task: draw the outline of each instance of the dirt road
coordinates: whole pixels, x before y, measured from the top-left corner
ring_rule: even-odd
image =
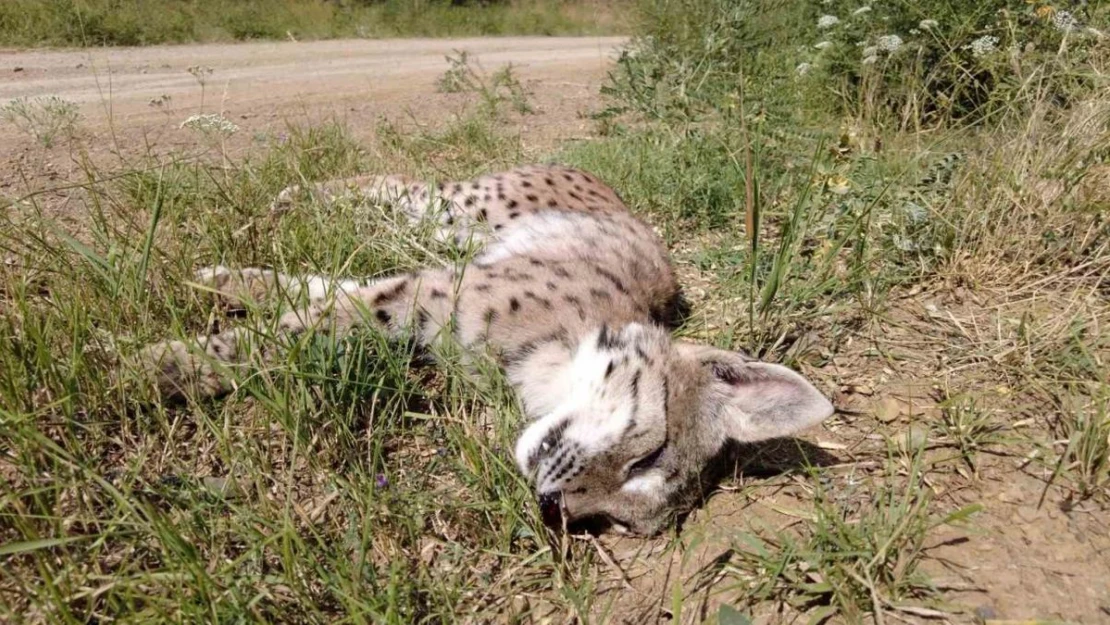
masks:
[[[512,37],[461,39],[351,40],[308,42],[272,42],[223,45],[197,45],[57,51],[0,51],[0,103],[22,96],[56,95],[81,105],[82,128],[97,133],[110,125],[129,136],[175,142],[173,133],[184,118],[199,111],[221,112],[246,129],[256,131],[279,121],[339,116],[355,127],[372,125],[378,115],[411,111],[424,122],[440,108],[448,112],[456,99],[435,90],[435,81],[449,68],[444,56],[465,49],[474,63],[491,71],[511,62],[522,80],[529,84],[544,115],[536,118],[539,138],[574,131],[577,112],[593,98],[622,38],[568,38]],[[10,157],[30,143],[9,125],[0,123],[0,158]],[[193,67],[212,68],[203,85],[188,69]]]

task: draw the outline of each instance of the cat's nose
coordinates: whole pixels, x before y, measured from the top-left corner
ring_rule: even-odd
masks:
[[[538,501],[542,520],[547,527],[554,529],[562,529],[562,498],[560,492],[556,491],[555,492],[543,493],[539,495]]]

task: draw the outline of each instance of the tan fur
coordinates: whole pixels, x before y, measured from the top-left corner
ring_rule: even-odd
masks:
[[[756,440],[787,434],[820,421],[831,413],[831,405],[800,376],[782,367],[752,361],[734,353],[673,342],[669,334],[682,300],[665,247],[649,226],[630,214],[615,191],[588,173],[555,165],[524,167],[507,172],[433,187],[397,176],[370,176],[324,183],[307,191],[326,202],[347,194],[390,205],[413,220],[436,219],[443,240],[478,241],[484,246],[472,263],[454,268],[434,269],[367,282],[312,276],[286,276],[264,269],[233,270],[221,267],[202,270],[197,277],[232,302],[262,302],[278,293],[295,300],[306,294],[310,303],[281,316],[278,332],[295,336],[309,329],[341,333],[370,325],[395,337],[410,332],[422,346],[446,339],[494,352],[520,396],[529,421],[518,442],[516,457],[521,470],[535,482],[545,518],[572,521],[600,515],[635,533],[653,533],[696,498],[704,472],[729,439]],[[178,396],[191,388],[207,396],[226,392],[256,333],[248,327],[197,339],[196,347],[177,341],[152,346],[139,355],[165,393]],[[288,209],[303,191],[294,187],[280,194],[274,208]],[[288,342],[285,337],[259,345],[264,357]]]

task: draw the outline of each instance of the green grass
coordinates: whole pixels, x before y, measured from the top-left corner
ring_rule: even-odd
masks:
[[[213,0],[183,0],[166,3],[159,0],[7,0],[0,5],[0,46],[57,46],[151,45],[173,43],[305,39],[411,37],[446,37],[512,35],[590,35],[624,33],[623,2],[611,3],[588,0],[551,3],[534,0],[518,0],[464,4],[433,0],[386,0],[379,2],[329,2],[321,0],[239,0],[230,3]]]
[[[993,502],[1021,456],[1041,471],[1045,505],[1102,511],[1110,500],[1107,365],[1110,234],[1102,207],[1110,199],[1110,104],[1097,86],[1109,58],[1087,40],[1028,25],[1028,36],[1044,44],[1014,67],[990,58],[987,68],[961,46],[988,32],[970,19],[941,42],[920,44],[949,64],[918,65],[894,56],[884,66],[865,65],[837,48],[824,57],[811,49],[823,37],[875,37],[875,26],[818,33],[818,15],[855,8],[813,3],[643,0],[635,14],[641,38],[615,68],[604,110],[594,112],[601,136],[539,155],[525,150],[511,114],[527,116],[531,99],[510,72],[474,73],[462,58],[447,66],[441,89],[471,93],[472,108],[450,122],[382,120],[373,144],[359,146],[341,124],[290,129],[246,154],[229,159],[219,134],[200,135],[200,157],[139,156],[141,165],[90,165],[78,134],[61,133],[55,151],[67,148],[85,168],[77,220],[58,220],[46,194],[15,193],[0,217],[0,621],[533,622],[549,617],[600,623],[629,609],[628,597],[663,606],[677,622],[716,614],[721,623],[744,622],[744,613],[852,622],[942,615],[960,608],[926,575],[935,532],[941,527],[974,524],[991,506],[961,503],[935,493],[968,492]],[[228,319],[206,293],[188,286],[193,270],[203,265],[272,266],[284,271],[368,276],[453,260],[460,254],[434,243],[425,228],[398,224],[389,214],[310,204],[276,217],[267,210],[279,189],[294,183],[376,170],[441,179],[466,177],[546,156],[588,168],[616,187],[633,210],[658,227],[688,278],[695,312],[679,333],[804,368],[831,394],[864,378],[885,394],[884,382],[905,378],[934,387],[922,391],[936,413],[912,414],[923,423],[881,423],[863,410],[816,435],[851,443],[850,467],[808,468],[768,479],[745,477],[729,501],[758,502],[789,494],[789,524],[732,520],[723,542],[728,551],[707,566],[692,561],[698,546],[711,542],[696,515],[684,530],[647,544],[664,548],[638,556],[651,570],[677,558],[684,566],[670,586],[647,598],[626,591],[604,544],[549,535],[510,456],[520,414],[500,374],[465,375],[456,353],[438,371],[414,366],[407,347],[371,334],[301,343],[287,358],[250,371],[229,399],[184,405],[158,403],[125,358],[150,342],[273,317],[273,310],[248,311],[249,319]],[[945,15],[947,4],[929,1],[896,17],[907,25]],[[946,108],[922,104],[946,84],[953,94],[975,92]],[[727,606],[704,612],[703,599]]]

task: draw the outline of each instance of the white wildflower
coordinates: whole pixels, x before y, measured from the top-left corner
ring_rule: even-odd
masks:
[[[936,20],[930,19],[926,19],[919,22],[918,27],[922,30],[929,30],[936,27],[940,24]]]
[[[180,127],[200,131],[206,133],[214,132],[221,134],[229,135],[233,134],[240,129],[237,125],[218,114],[199,114],[197,115],[192,115],[183,122]]]
[[[865,5],[858,8],[851,14],[854,16],[858,16],[869,12],[872,10],[870,6]]]
[[[996,36],[985,35],[973,41],[969,46],[965,46],[965,49],[970,49],[974,57],[978,58],[986,56],[994,52],[999,40]]]
[[[917,251],[921,248],[916,242],[897,233],[893,235],[892,240],[893,244],[900,250],[904,252],[910,252]]]
[[[862,65],[869,65],[873,64],[878,61],[878,56],[866,56],[862,61]]]
[[[831,15],[823,15],[818,19],[817,26],[820,29],[825,29],[830,28],[840,23],[840,21],[838,17]]]
[[[822,41],[814,45],[814,47],[819,50],[824,50],[828,48],[833,46],[833,42],[825,40],[827,41]]]
[[[925,221],[928,217],[928,211],[924,208],[917,204],[912,202],[906,202],[902,207],[906,217],[910,223],[917,224]]]
[[[805,76],[812,68],[812,64],[807,62],[803,62],[797,66],[795,71],[798,76]]]
[[[877,46],[869,46],[864,48],[862,52],[862,57],[872,57],[877,56],[879,50]]]
[[[920,34],[920,30],[915,28],[909,30],[909,34],[913,36],[916,36]]]
[[[1071,12],[1063,10],[1055,12],[1053,16],[1053,24],[1057,30],[1064,32],[1070,32],[1077,29],[1079,26],[1078,22]]]
[[[900,36],[894,34],[880,36],[877,40],[877,44],[880,49],[889,53],[893,53],[902,47],[903,41]]]

